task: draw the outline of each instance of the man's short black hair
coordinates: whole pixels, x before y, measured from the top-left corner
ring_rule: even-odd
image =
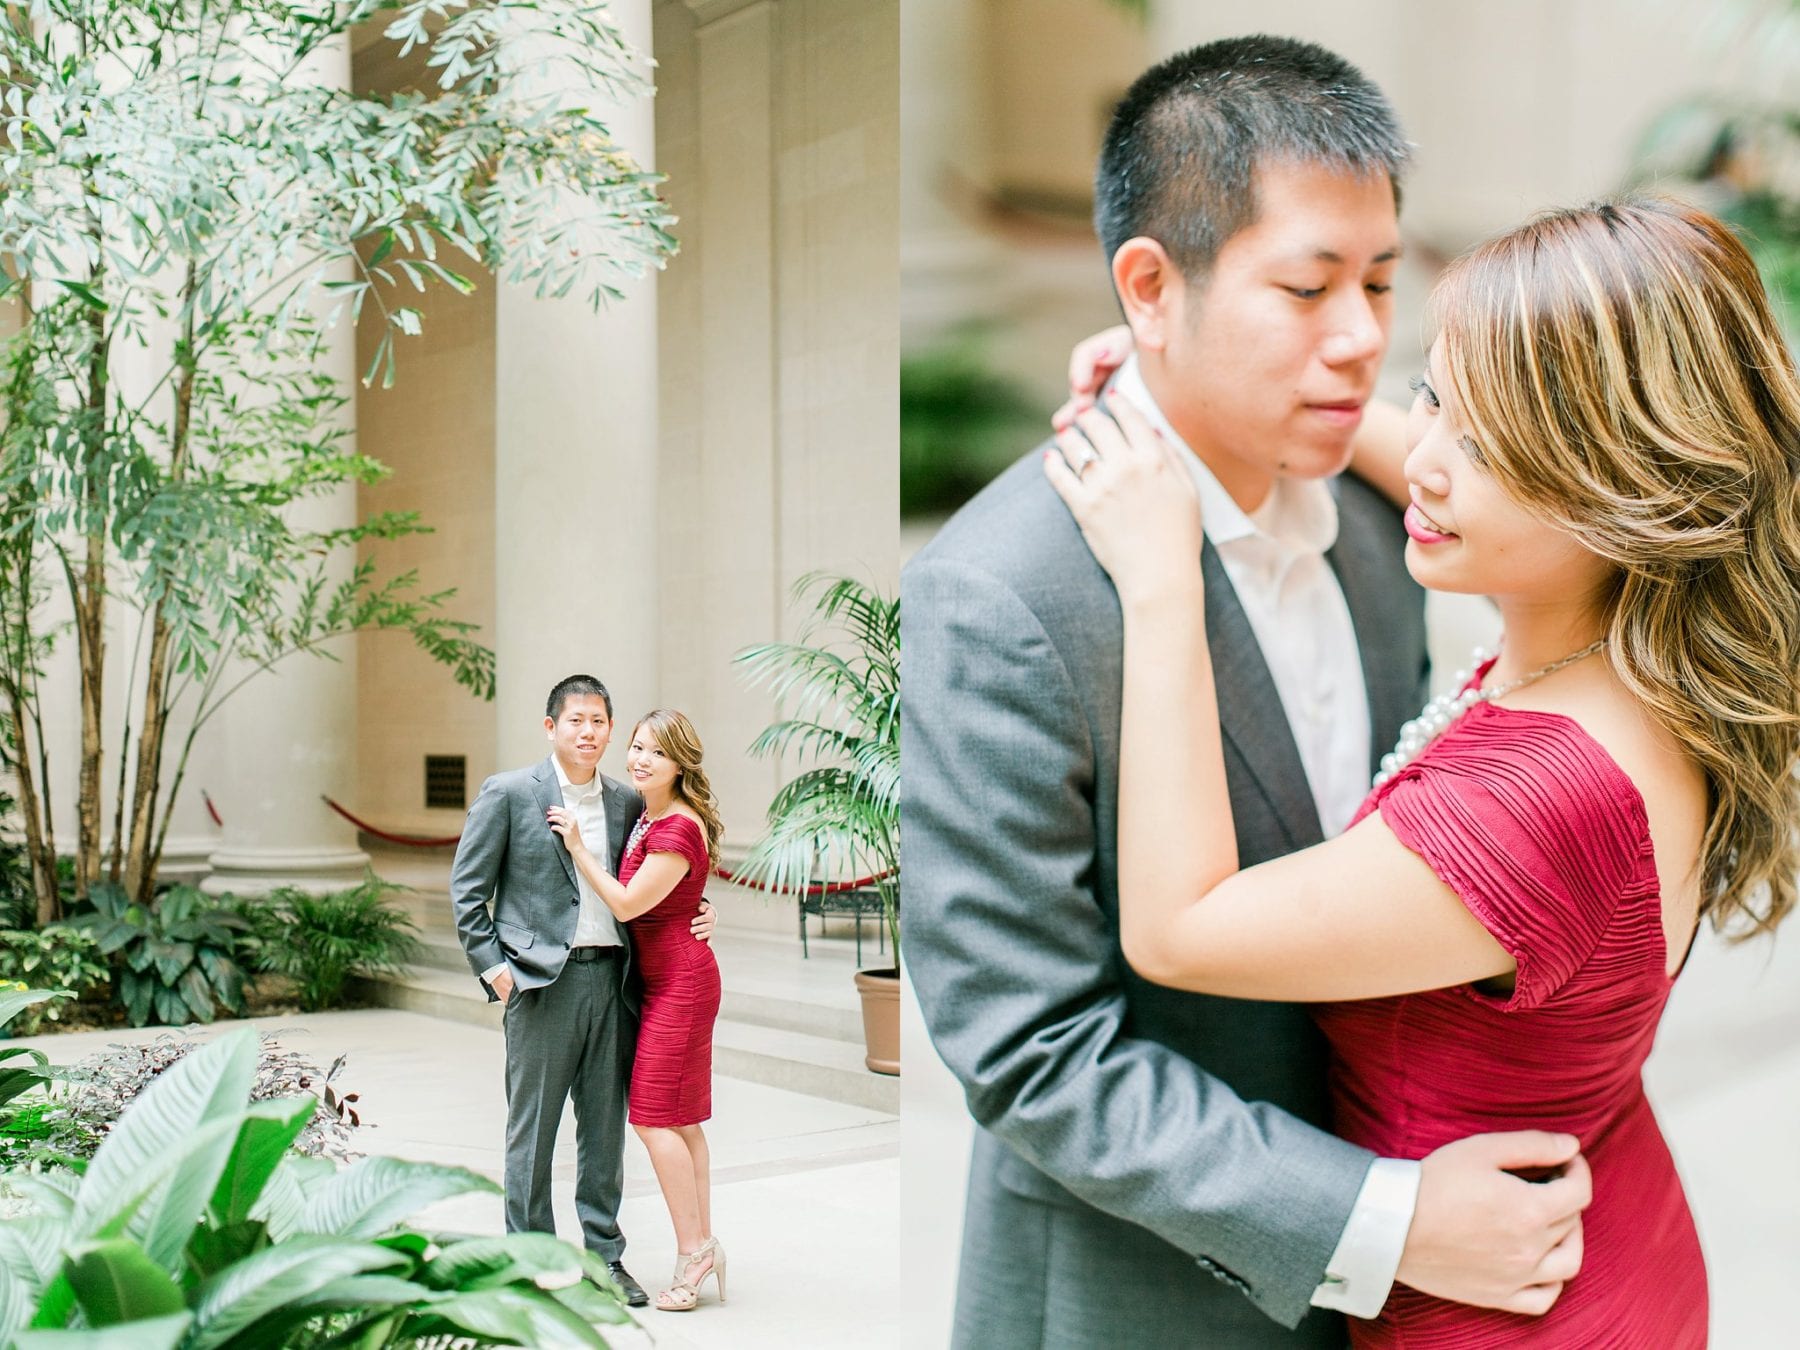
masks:
[[[1386,173],[1399,204],[1400,180],[1410,152],[1394,111],[1378,87],[1347,61],[1316,45],[1286,38],[1258,35],[1220,40],[1179,53],[1141,75],[1115,110],[1105,138],[1096,175],[1095,226],[1109,264],[1121,244],[1141,235],[1160,242],[1185,277],[1204,278],[1225,242],[1257,219],[1254,173],[1262,164],[1282,161],[1341,168],[1355,175]]]
[[[613,704],[610,694],[602,682],[592,675],[578,674],[564,678],[553,687],[547,699],[546,716],[553,721],[559,719],[564,702],[570,697],[584,697],[599,696],[604,702],[609,723],[613,718]]]

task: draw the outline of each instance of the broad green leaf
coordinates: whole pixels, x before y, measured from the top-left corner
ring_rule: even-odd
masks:
[[[17,1171],[7,1176],[7,1183],[14,1192],[31,1202],[39,1214],[65,1220],[72,1216],[80,1179],[79,1174],[58,1168],[52,1168],[36,1173]]]
[[[444,1199],[472,1193],[499,1194],[500,1187],[487,1178],[466,1169],[385,1157],[366,1157],[337,1174],[312,1194],[299,1220],[300,1232],[371,1238],[384,1233],[420,1209]]]
[[[418,1278],[434,1288],[470,1290],[505,1285],[517,1281],[533,1282],[543,1276],[549,1285],[572,1284],[590,1271],[582,1250],[550,1234],[523,1232],[466,1239],[443,1247],[422,1269]],[[600,1263],[598,1272],[605,1275],[604,1263]]]
[[[309,1096],[253,1105],[240,1130],[207,1208],[210,1221],[220,1227],[235,1224],[247,1218],[267,1183],[293,1143],[316,1113],[319,1103]]]
[[[433,1304],[428,1311],[430,1317],[440,1319],[477,1336],[502,1337],[535,1350],[605,1350],[607,1341],[580,1317],[548,1295],[535,1289],[509,1287],[468,1292]]]
[[[179,1345],[191,1321],[191,1314],[183,1311],[159,1318],[122,1324],[100,1329],[68,1329],[23,1331],[12,1344],[18,1350],[172,1350]]]
[[[254,1338],[259,1344],[284,1345],[290,1332],[302,1323],[327,1314],[365,1314],[364,1322],[386,1316],[396,1310],[402,1315],[448,1296],[394,1275],[372,1274],[348,1276],[289,1300],[281,1309],[262,1318],[253,1329]],[[358,1344],[353,1338],[342,1338],[345,1343]]]
[[[192,1051],[158,1076],[128,1107],[97,1150],[85,1176],[74,1219],[79,1232],[92,1234],[135,1209],[147,1192],[170,1174],[204,1135],[207,1146],[217,1145],[218,1135],[205,1127],[242,1118],[254,1080],[258,1045],[255,1033],[247,1029],[234,1032]],[[206,1193],[210,1194],[214,1181],[207,1182]]]
[[[548,1291],[554,1299],[589,1324],[627,1324],[632,1320],[621,1292],[608,1292],[618,1287],[609,1281],[605,1290],[585,1280],[575,1284]]]
[[[265,1222],[271,1239],[281,1241],[297,1233],[310,1196],[338,1173],[330,1159],[289,1155],[282,1159],[251,1211],[251,1217]]]
[[[28,1007],[50,999],[73,997],[68,990],[11,990],[0,992],[0,1026],[4,1026]]]
[[[80,1245],[70,1251],[63,1268],[89,1325],[100,1328],[185,1311],[181,1290],[168,1273],[150,1259],[138,1244],[125,1238]]]
[[[293,1300],[308,1296],[344,1277],[410,1265],[406,1257],[373,1244],[325,1237],[299,1236],[268,1248],[218,1273],[201,1284],[194,1310],[195,1320],[187,1345],[194,1350],[223,1345],[267,1317],[278,1314]]]
[[[237,1223],[216,1227],[206,1224],[196,1226],[183,1253],[186,1265],[183,1280],[202,1281],[235,1263],[269,1246],[265,1225],[257,1220],[245,1220]]]
[[[57,1271],[68,1232],[68,1223],[59,1217],[34,1216],[12,1220],[0,1226],[0,1345],[8,1345],[10,1335],[30,1323],[45,1287]]]
[[[0,1070],[0,1104],[4,1104],[48,1081],[49,1075],[41,1068],[9,1067]],[[38,1054],[39,1062],[47,1065],[47,1059]]]

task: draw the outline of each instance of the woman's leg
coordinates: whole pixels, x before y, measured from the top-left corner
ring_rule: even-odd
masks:
[[[692,1252],[702,1244],[707,1234],[702,1219],[701,1201],[697,1192],[694,1166],[688,1143],[678,1129],[633,1125],[649,1155],[672,1220],[678,1252]]]
[[[699,1124],[675,1127],[675,1131],[686,1145],[692,1162],[700,1227],[704,1236],[712,1236],[710,1205],[710,1160],[709,1147],[702,1128]]]

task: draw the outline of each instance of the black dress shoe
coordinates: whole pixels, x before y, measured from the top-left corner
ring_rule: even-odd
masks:
[[[613,1279],[624,1293],[627,1305],[631,1307],[643,1307],[648,1305],[649,1297],[645,1290],[625,1268],[622,1261],[608,1261],[608,1269]]]

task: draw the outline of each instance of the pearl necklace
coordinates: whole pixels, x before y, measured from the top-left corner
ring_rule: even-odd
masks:
[[[671,808],[666,807],[664,811],[655,817],[651,817],[647,812],[641,813],[628,837],[625,853],[632,852],[654,824],[668,816]]]
[[[1452,678],[1450,690],[1431,699],[1417,717],[1403,725],[1395,749],[1383,757],[1371,787],[1378,788],[1394,777],[1477,703],[1490,703],[1598,652],[1607,645],[1607,639],[1602,638],[1576,652],[1506,684],[1492,689],[1465,687],[1472,677],[1469,671],[1458,671]],[[1472,654],[1472,664],[1477,669],[1494,654],[1478,646]]]

